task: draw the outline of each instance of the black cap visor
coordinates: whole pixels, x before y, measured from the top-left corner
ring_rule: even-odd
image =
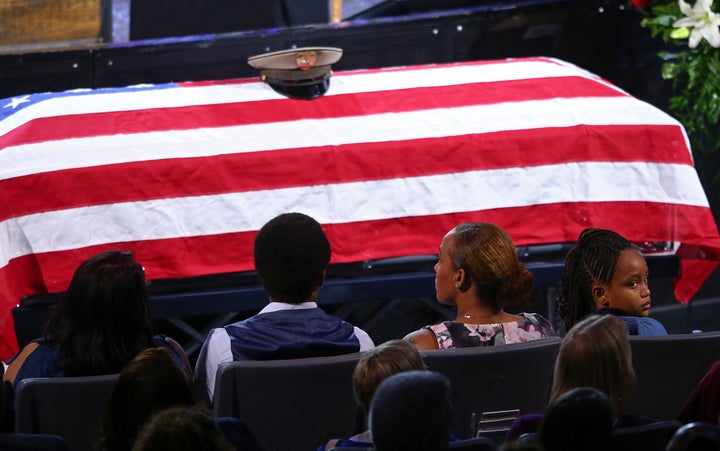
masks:
[[[306,100],[316,99],[326,93],[330,84],[330,69],[324,71],[304,74],[303,71],[295,70],[292,77],[288,77],[278,78],[278,71],[262,71],[263,81],[273,88],[272,89],[284,96],[295,99]],[[307,78],[298,78],[302,76],[307,76]]]

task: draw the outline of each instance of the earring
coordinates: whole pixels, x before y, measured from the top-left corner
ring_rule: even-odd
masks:
[[[456,283],[455,286],[457,292],[458,292],[462,291],[460,289],[460,284],[458,283]]]

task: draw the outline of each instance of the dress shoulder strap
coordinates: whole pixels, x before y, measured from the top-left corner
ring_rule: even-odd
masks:
[[[38,348],[40,343],[37,341],[33,341],[24,347],[7,367],[4,372],[3,380],[13,383],[19,370],[30,355]]]

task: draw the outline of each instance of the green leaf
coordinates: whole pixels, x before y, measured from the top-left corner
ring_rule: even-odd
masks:
[[[661,72],[662,78],[668,80],[673,79],[678,69],[678,64],[671,62],[667,62],[661,65]]]

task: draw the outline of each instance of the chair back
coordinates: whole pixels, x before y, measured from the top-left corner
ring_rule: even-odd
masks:
[[[693,422],[680,427],[672,436],[666,446],[666,451],[685,451],[708,450],[716,450],[720,449],[720,426],[705,422]]]
[[[67,451],[63,437],[57,435],[39,434],[9,433],[0,434],[0,450],[7,451]]]
[[[314,449],[334,438],[348,438],[362,431],[362,413],[354,397],[352,382],[353,371],[363,353],[355,353],[338,356],[266,361],[237,361],[220,364],[216,378],[213,409],[215,416],[233,416],[244,421],[257,438],[263,449],[282,451],[287,450]]]
[[[466,439],[474,437],[479,422],[484,412],[518,410],[520,414],[543,412],[547,403],[552,381],[553,368],[562,339],[558,336],[534,341],[500,346],[420,351],[429,369],[443,374],[450,379],[452,386],[452,399],[454,410],[454,419],[453,434],[460,439]]]
[[[450,442],[448,449],[452,450],[477,451],[495,451],[497,448],[496,441],[488,437],[477,437],[474,438]]]
[[[495,441],[488,437],[477,437],[475,438],[455,441],[449,443],[448,449],[451,450],[478,451],[497,451],[497,445]],[[375,449],[372,447],[352,447],[352,451],[371,451]],[[346,447],[334,447],[326,450],[327,451],[345,451],[349,449]]]
[[[643,415],[660,420],[674,419],[699,382],[715,361],[720,360],[720,331],[691,334],[682,334],[663,336],[630,336],[633,364],[637,378],[637,383],[627,409],[630,413]]]
[[[611,451],[663,451],[670,438],[681,425],[679,421],[669,420],[640,426],[616,429],[613,432],[611,440]],[[527,442],[538,441],[538,433],[524,433],[518,439],[518,441]]]
[[[678,421],[674,420],[666,420],[639,426],[615,429],[612,436],[611,451],[651,451],[664,450],[669,440],[682,424]]]
[[[64,438],[68,451],[90,451],[99,435],[101,420],[108,400],[119,374],[81,377],[33,378],[21,380],[16,386],[14,403],[15,413],[15,433],[60,435]]]

